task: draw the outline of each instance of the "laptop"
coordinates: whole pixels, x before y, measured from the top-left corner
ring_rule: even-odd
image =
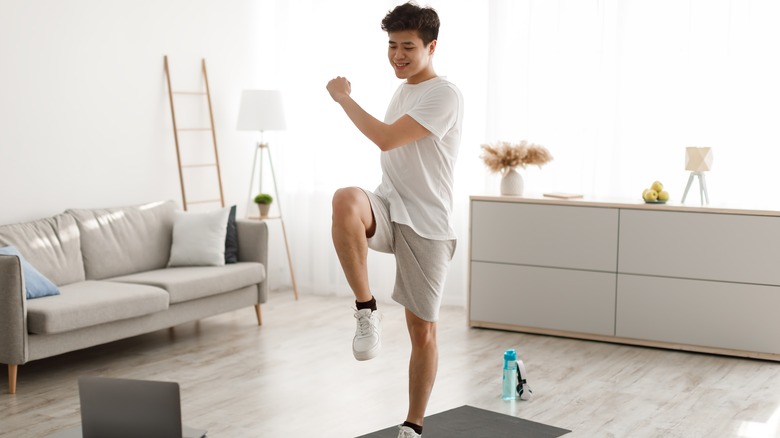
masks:
[[[82,426],[53,434],[48,438],[136,438],[140,437],[151,438],[205,438],[206,431],[183,426],[181,419],[180,390],[178,383],[168,382],[92,377],[83,377],[78,380]]]

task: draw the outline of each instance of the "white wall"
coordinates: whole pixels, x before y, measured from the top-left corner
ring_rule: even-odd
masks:
[[[69,207],[101,207],[136,203],[163,198],[180,200],[173,133],[163,66],[163,55],[170,55],[175,89],[200,89],[200,58],[207,58],[227,202],[244,201],[254,135],[235,131],[238,102],[242,88],[273,86],[275,69],[263,65],[265,45],[273,39],[273,28],[257,20],[272,13],[262,8],[272,2],[244,1],[221,2],[205,0],[186,1],[0,0],[0,83],[3,89],[0,98],[0,182],[0,223],[26,220],[57,213]],[[177,105],[203,104],[184,98]]]
[[[267,50],[274,44],[274,1],[156,0],[0,0],[0,191],[0,224],[24,221],[57,214],[68,208],[90,208],[128,205],[163,199],[181,200],[171,117],[162,57],[169,55],[174,90],[202,89],[200,61],[206,57],[226,202],[238,205],[242,216],[246,200],[255,134],[235,131],[241,89],[250,88],[275,88],[278,70]],[[205,99],[178,97],[179,125],[207,123]],[[207,133],[182,133],[182,147],[192,152],[211,144]],[[200,178],[216,193],[216,179]],[[198,154],[187,157],[197,162]]]

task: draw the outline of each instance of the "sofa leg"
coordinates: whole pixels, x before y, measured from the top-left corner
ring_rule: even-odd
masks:
[[[9,394],[16,394],[16,387],[17,377],[18,365],[14,364],[8,364],[8,372]]]
[[[262,324],[261,308],[260,304],[257,304],[253,307],[255,307],[258,324],[259,325],[261,326]]]

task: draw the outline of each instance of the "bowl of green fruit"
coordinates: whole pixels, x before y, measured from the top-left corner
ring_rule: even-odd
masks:
[[[642,194],[642,197],[645,203],[654,204],[663,204],[668,201],[670,196],[668,192],[664,190],[663,185],[660,181],[656,181],[652,183],[651,187],[644,190]]]

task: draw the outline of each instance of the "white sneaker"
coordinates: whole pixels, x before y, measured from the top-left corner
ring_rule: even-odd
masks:
[[[362,309],[355,312],[354,316],[357,321],[356,333],[353,339],[353,353],[355,358],[360,361],[368,360],[376,357],[381,349],[381,342],[380,338],[381,330],[381,314],[377,311],[371,311],[371,309]]]
[[[421,438],[421,435],[416,433],[414,430],[409,427],[405,426],[400,426],[399,424],[399,430],[398,437],[396,438]]]

